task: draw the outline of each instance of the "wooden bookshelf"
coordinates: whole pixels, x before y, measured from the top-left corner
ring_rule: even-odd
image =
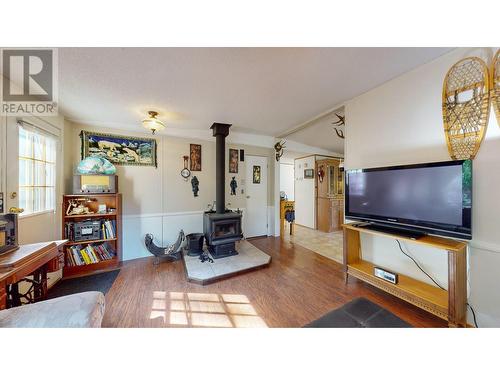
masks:
[[[75,194],[63,196],[62,219],[62,231],[64,238],[69,240],[64,246],[63,250],[65,263],[63,270],[63,277],[68,278],[96,273],[111,269],[118,268],[122,259],[122,199],[121,194]],[[115,238],[104,238],[101,232],[101,239],[95,240],[71,241],[68,237],[65,229],[67,224],[87,220],[115,220]],[[67,249],[72,246],[79,245],[83,246],[91,244],[99,245],[104,243],[112,249],[115,255],[112,259],[99,260],[99,262],[85,265],[71,265],[68,261]],[[70,200],[79,198],[89,199],[89,201],[84,203],[94,214],[66,215],[66,211],[68,207]],[[107,209],[113,209],[113,212],[97,213],[99,204],[106,204]]]
[[[413,239],[355,226],[355,224],[344,224],[344,267],[347,281],[348,275],[352,276],[423,309],[447,321],[450,327],[466,327],[466,285],[467,281],[466,266],[466,252],[467,246],[465,242],[427,235],[418,239]],[[361,259],[361,248],[360,233],[382,236],[432,247],[448,253],[448,290],[443,290],[437,287],[401,274],[398,275],[398,284],[393,284],[374,276],[374,264]]]
[[[69,246],[76,245],[80,245],[91,244],[95,243],[95,244],[107,242],[117,241],[117,238],[113,238],[109,239],[92,240],[80,241],[70,241],[66,244]]]

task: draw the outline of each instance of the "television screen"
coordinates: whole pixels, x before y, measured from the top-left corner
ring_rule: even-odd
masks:
[[[385,223],[425,232],[461,238],[471,238],[472,180],[472,162],[468,160],[391,167],[351,170],[346,171],[346,218]]]

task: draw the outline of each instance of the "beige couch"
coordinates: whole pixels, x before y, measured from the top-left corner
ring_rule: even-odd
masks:
[[[0,327],[21,328],[97,328],[101,326],[105,305],[104,295],[100,292],[84,292],[48,300],[0,311]]]

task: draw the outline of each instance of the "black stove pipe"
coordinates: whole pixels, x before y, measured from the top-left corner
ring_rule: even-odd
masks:
[[[213,136],[216,137],[216,213],[221,214],[225,213],[225,139],[229,133],[229,129],[231,126],[231,124],[218,123],[214,123],[211,127],[213,131]]]

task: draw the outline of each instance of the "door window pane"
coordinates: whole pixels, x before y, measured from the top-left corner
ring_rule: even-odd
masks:
[[[19,207],[24,208],[24,214],[27,214],[51,210],[55,210],[56,160],[56,149],[57,143],[55,138],[30,128],[26,128],[22,126],[19,129]]]

